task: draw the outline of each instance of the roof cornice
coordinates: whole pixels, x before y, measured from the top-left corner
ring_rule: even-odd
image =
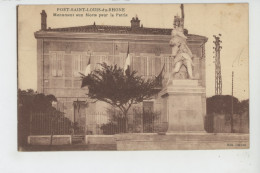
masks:
[[[95,33],[75,32],[58,32],[50,31],[52,32],[46,31],[38,31],[34,33],[36,39],[41,39],[45,38],[52,39],[89,39],[108,40],[121,40],[148,41],[154,41],[167,42],[171,39],[171,35],[152,35],[132,34],[128,34],[108,33]],[[207,42],[208,38],[203,36],[189,34],[187,35],[188,39],[187,42],[198,42],[203,43]]]

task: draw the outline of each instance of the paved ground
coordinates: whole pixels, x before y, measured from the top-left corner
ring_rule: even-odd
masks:
[[[50,146],[30,145],[21,147],[20,146],[18,150],[21,151],[111,151],[116,150],[116,145],[106,144],[100,144],[96,145],[92,144],[93,145],[70,145]]]

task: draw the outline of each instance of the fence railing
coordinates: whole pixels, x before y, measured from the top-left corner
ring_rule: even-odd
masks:
[[[54,112],[43,113],[39,112],[32,112],[30,116],[30,135],[49,135],[53,134],[58,135],[62,135],[71,134],[75,125],[73,122],[72,122],[60,112],[56,112],[52,111]]]
[[[118,115],[108,115],[106,116],[98,114],[96,115],[91,115],[95,117],[95,123],[90,124],[86,123],[87,134],[101,134],[108,135],[128,132],[129,133],[154,133],[159,132],[161,128],[165,123],[166,122],[162,122],[161,114],[159,112],[155,113],[156,112],[150,112],[140,113],[134,112],[136,113],[131,114],[126,118],[122,116]]]
[[[155,133],[160,131],[165,124],[165,122],[162,122],[161,114],[158,111],[157,113],[153,112],[135,113],[128,115],[128,118],[118,115],[100,114],[96,114],[86,115],[86,122],[84,123],[73,122],[69,119],[59,112],[41,113],[34,113],[36,112],[30,114],[30,135],[69,135],[73,134],[88,135],[109,135],[128,132],[131,133]]]

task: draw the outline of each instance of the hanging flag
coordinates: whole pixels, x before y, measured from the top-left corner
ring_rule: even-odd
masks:
[[[86,68],[84,75],[87,76],[90,74],[91,70],[91,62],[90,64],[91,54],[87,65]]]
[[[89,75],[91,72],[91,61],[90,63],[91,59],[91,55],[90,53],[90,57],[84,73],[85,74],[83,74],[79,72],[81,75],[82,82],[81,87],[82,88],[89,85],[91,81],[91,77]]]
[[[130,59],[129,46],[129,41],[128,43],[128,48],[127,52],[126,59],[124,66],[124,76],[128,70],[130,73]]]
[[[164,64],[162,69],[159,75],[157,77],[156,75],[155,82],[156,80],[156,84],[158,87],[162,87],[162,82],[164,77],[163,72],[164,72],[165,64]]]

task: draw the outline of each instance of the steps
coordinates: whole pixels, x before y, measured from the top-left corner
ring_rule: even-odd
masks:
[[[85,135],[72,135],[72,139],[71,137],[72,141],[72,144],[85,144]]]

